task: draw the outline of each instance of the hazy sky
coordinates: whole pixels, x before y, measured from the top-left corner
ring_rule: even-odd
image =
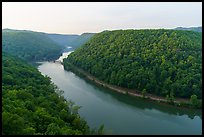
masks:
[[[86,32],[100,32],[104,30],[127,29],[156,28],[174,28],[180,26],[185,27],[202,26],[202,2],[135,2],[126,2],[128,3],[120,2],[2,2],[2,28],[21,29],[37,31],[45,32],[49,33],[72,34],[80,34]]]

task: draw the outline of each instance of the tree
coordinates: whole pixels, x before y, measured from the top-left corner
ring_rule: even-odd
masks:
[[[142,92],[142,97],[145,98],[146,94],[146,89],[143,89]]]
[[[169,104],[174,104],[174,93],[172,92],[171,91],[169,96],[169,94],[166,95],[166,99]]]
[[[12,114],[7,112],[3,112],[2,115],[2,128],[3,134],[8,135],[18,135],[23,134],[23,130],[25,127],[24,119],[16,114]]]
[[[25,129],[23,129],[23,134],[26,135],[34,135],[36,131],[35,130],[33,127],[29,127]]]
[[[47,130],[45,133],[47,135],[60,135],[61,133],[60,134],[60,130],[59,126],[54,123],[52,123],[48,125]]]
[[[171,90],[170,95],[170,103],[172,103],[173,104],[175,99],[174,96],[174,94]]]
[[[103,135],[104,133],[104,124],[100,125],[100,126],[98,130],[98,135]]]
[[[194,94],[192,95],[191,96],[190,101],[192,106],[195,108],[200,108],[201,106],[201,104],[197,98],[198,97]]]

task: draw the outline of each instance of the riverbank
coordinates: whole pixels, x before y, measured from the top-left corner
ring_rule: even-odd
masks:
[[[115,91],[119,93],[128,95],[145,99],[155,101],[159,103],[169,104],[175,106],[179,107],[192,108],[191,104],[189,99],[177,98],[176,98],[171,102],[169,102],[166,98],[159,96],[147,93],[144,95],[140,92],[134,89],[130,89],[117,86],[108,84],[100,80],[88,73],[81,69],[77,67],[72,64],[69,63],[69,68],[68,68],[64,66],[65,70],[70,70],[83,76],[87,79],[94,82],[96,84],[100,86],[102,86],[109,89],[113,91]]]

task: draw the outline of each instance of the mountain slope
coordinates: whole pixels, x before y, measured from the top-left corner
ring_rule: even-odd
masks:
[[[84,33],[82,34],[78,37],[69,43],[69,45],[73,47],[73,49],[76,49],[88,41],[95,33]]]
[[[70,43],[75,40],[75,39],[79,37],[79,35],[70,35],[66,34],[68,35],[58,34],[51,34],[47,33],[48,37],[50,38],[59,44],[63,46],[69,46],[70,44],[68,43]]]
[[[19,57],[26,60],[31,61],[51,60],[56,59],[60,56],[61,52],[62,52],[63,46],[61,46],[48,37],[47,35],[43,33],[30,31],[20,30],[15,30],[6,29],[2,30],[2,50],[11,54]]]
[[[71,48],[75,50],[76,49],[88,41],[95,33],[84,33],[80,35],[72,35],[66,34],[68,35],[56,34],[48,34],[47,32],[48,37],[50,38],[59,44],[66,47],[67,46],[73,47]]]
[[[194,31],[168,30],[160,29],[158,30],[127,30],[105,31],[95,35],[85,44],[69,55],[68,58],[64,59],[64,63],[65,69],[69,68],[69,64],[72,64],[82,69],[101,80],[110,84],[137,90],[141,92],[145,92],[162,96],[168,96],[172,95],[176,97],[189,98],[194,94],[198,96],[198,98],[202,98],[202,79],[201,75],[202,63],[202,33],[192,32]]]
[[[37,69],[23,61],[15,57],[13,57],[8,54],[3,52],[2,57],[2,121],[2,134],[5,135],[69,135],[90,134],[89,126],[87,124],[85,120],[81,119],[77,111],[79,107],[75,106],[72,101],[66,101],[61,94],[64,93],[51,83],[50,78],[43,76]]]

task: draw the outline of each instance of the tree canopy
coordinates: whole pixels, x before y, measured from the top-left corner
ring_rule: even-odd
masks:
[[[71,64],[83,69],[99,79],[110,84],[137,90],[141,92],[150,93],[165,97],[171,94],[175,97],[188,98],[195,94],[200,100],[202,96],[202,33],[190,31],[157,29],[155,30],[126,30],[104,31],[95,35],[87,42],[68,56],[68,58],[64,59],[64,66],[67,70],[70,63]]]
[[[85,120],[81,118],[78,112],[79,107],[75,105],[72,101],[65,100],[62,95],[63,91],[59,89],[51,82],[49,77],[42,75],[37,69],[32,66],[28,64],[23,60],[19,59],[8,54],[3,52],[2,59],[2,123],[2,134],[5,135],[69,135],[94,134],[97,134],[97,131],[91,131]]]
[[[16,30],[5,29],[3,30],[2,31],[2,49],[3,51],[16,56],[22,59],[24,59],[28,61],[40,61],[57,59],[60,55],[64,47],[58,44],[50,38],[44,33],[30,31]]]

